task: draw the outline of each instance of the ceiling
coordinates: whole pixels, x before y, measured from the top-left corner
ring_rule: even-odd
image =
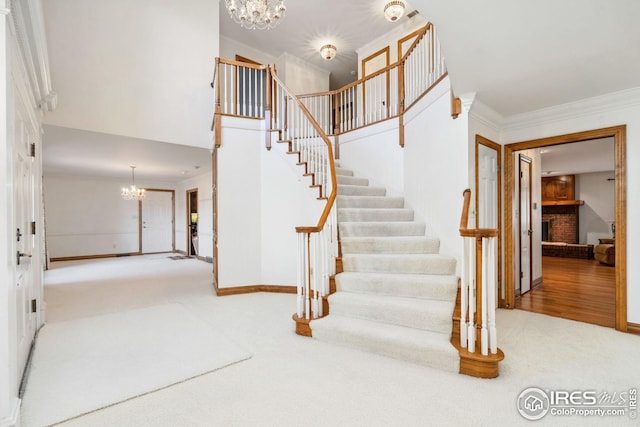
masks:
[[[226,9],[224,0],[220,0],[220,31],[221,35],[257,49],[273,56],[278,57],[285,52],[302,59],[330,73],[330,89],[337,89],[357,80],[358,60],[356,50],[397,27],[410,24],[407,13],[413,10],[412,3],[407,1],[405,16],[398,21],[393,23],[386,20],[383,14],[384,6],[391,0],[285,0],[286,12],[284,19],[272,30],[249,30],[235,23],[230,17]],[[329,62],[320,57],[320,47],[326,44],[334,44],[337,49],[337,56]]]
[[[211,170],[212,161],[209,150],[200,148],[101,133],[48,125],[44,125],[43,164],[44,175],[93,176],[131,179],[131,170],[128,166],[136,166],[135,172],[136,180],[178,182],[188,178]]]
[[[457,95],[475,93],[477,99],[506,118],[526,112],[640,86],[640,26],[636,22],[640,14],[640,0],[539,0],[532,2],[505,0],[411,0],[407,10],[419,10],[421,16],[433,22],[438,30],[452,85]],[[246,30],[231,20],[220,0],[220,34],[277,57],[286,52],[331,72],[332,88],[351,81],[358,66],[356,50],[384,34],[410,22],[406,16],[396,23],[386,22],[382,12],[387,0],[285,0],[287,13],[280,25],[272,30]],[[136,177],[169,181],[183,179],[185,174],[194,174],[196,165],[203,171],[210,166],[210,153],[203,149],[46,125],[45,136],[44,168],[46,173],[85,174],[128,177],[130,172],[126,166],[136,163]],[[336,44],[339,54],[331,61],[324,61],[319,54],[319,47],[326,43]],[[56,49],[49,51],[50,62],[69,61],[73,64],[78,58]],[[589,151],[582,148],[568,158],[591,164],[585,157]],[[67,94],[58,93],[62,103]]]
[[[541,156],[541,170],[543,176],[551,176],[567,174],[577,174],[597,172],[611,172],[615,170],[614,147],[614,137],[557,145],[539,149]]]

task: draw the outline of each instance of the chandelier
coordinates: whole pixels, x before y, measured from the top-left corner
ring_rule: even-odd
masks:
[[[225,0],[227,10],[234,21],[244,27],[250,29],[271,29],[275,27],[284,16],[286,11],[284,0]]]
[[[384,13],[387,20],[391,22],[394,22],[401,18],[404,13],[405,6],[404,2],[399,0],[394,0],[396,1],[392,1],[385,5],[384,9]]]
[[[121,194],[124,200],[143,200],[145,196],[145,190],[137,187],[135,185],[134,171],[136,167],[134,166],[130,166],[132,175],[132,184],[129,188],[123,187]]]
[[[337,50],[335,46],[330,44],[328,44],[321,47],[320,52],[321,56],[326,60],[330,60],[334,58],[336,56]]]

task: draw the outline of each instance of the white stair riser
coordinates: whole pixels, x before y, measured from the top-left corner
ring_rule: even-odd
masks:
[[[381,295],[400,296],[425,299],[451,301],[455,300],[458,286],[458,280],[456,276],[442,275],[407,275],[377,274],[348,272],[336,275],[336,292],[369,293]]]
[[[404,208],[404,199],[401,197],[390,197],[368,196],[354,196],[338,195],[336,200],[338,208]]]
[[[414,217],[414,212],[410,209],[382,209],[352,208],[338,208],[338,222],[361,222],[384,221],[413,221]]]
[[[342,257],[344,271],[361,272],[395,273],[410,274],[432,274],[451,275],[455,274],[455,260],[442,257],[433,257],[430,255],[426,255],[419,257],[408,257],[374,256],[367,254],[347,254]]]
[[[369,184],[369,180],[365,178],[361,178],[343,175],[337,175],[336,177],[339,185],[353,185],[368,186]]]
[[[370,237],[366,238],[346,237],[342,237],[341,242],[342,254],[365,253],[385,253],[396,254],[403,253],[408,254],[412,253],[431,254],[438,253],[439,247],[439,241],[436,239],[430,239],[418,237],[397,237],[393,238],[387,237]]]
[[[336,166],[335,171],[336,171],[336,175],[351,176],[353,176],[353,171],[348,169],[342,168]]]
[[[390,222],[380,223],[372,222],[366,223],[343,223],[339,225],[341,236],[346,237],[380,237],[393,235],[394,236],[425,236],[425,225],[413,222]]]
[[[373,187],[353,185],[342,185],[338,186],[337,193],[339,195],[349,195],[372,196],[385,196],[386,193],[386,189],[381,187]]]
[[[453,306],[452,302],[436,301],[428,301],[416,299],[412,306],[402,305],[395,306],[390,300],[383,308],[373,303],[347,299],[340,299],[341,294],[334,294],[329,299],[332,314],[357,318],[401,326],[436,332],[445,334],[451,332],[451,320],[453,312]]]

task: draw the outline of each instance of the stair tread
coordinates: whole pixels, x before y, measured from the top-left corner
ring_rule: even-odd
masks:
[[[385,306],[385,310],[389,306],[396,308],[402,308],[406,310],[421,311],[429,312],[434,310],[443,312],[450,319],[453,312],[453,307],[455,296],[450,300],[433,300],[428,298],[424,298],[394,295],[383,295],[371,293],[361,293],[340,291],[329,296],[329,303],[336,303],[363,304],[370,305]]]
[[[336,292],[366,293],[370,294],[408,297],[437,300],[456,300],[458,285],[458,276],[452,275],[384,273],[352,272],[346,271],[335,276]]]

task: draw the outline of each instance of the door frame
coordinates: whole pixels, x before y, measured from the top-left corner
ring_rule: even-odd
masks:
[[[528,248],[529,246],[528,256],[529,260],[528,265],[528,273],[529,285],[528,289],[525,293],[532,290],[533,278],[533,242],[531,230],[532,226],[532,166],[533,160],[529,157],[523,154],[518,154],[518,184],[517,188],[519,212],[518,219],[518,243],[519,265],[520,277],[518,282],[519,284],[519,296],[523,296],[522,287],[522,275],[523,271],[522,266],[522,219],[522,171],[521,167],[523,162],[529,164],[528,173],[528,179],[529,185],[527,206],[529,221],[529,226],[527,234],[529,242]]]
[[[187,230],[186,235],[187,242],[186,243],[186,255],[188,256],[195,255],[191,253],[192,237],[190,226],[191,224],[191,199],[190,197],[192,193],[196,193],[196,197],[198,193],[198,188],[186,189],[186,229]]]
[[[176,252],[175,251],[176,244],[175,243],[175,190],[169,189],[164,189],[144,188],[144,192],[167,192],[171,193],[172,213],[172,251]],[[143,242],[142,206],[143,200],[138,200],[138,219],[139,241],[139,249],[138,254],[142,255],[143,253],[142,240]]]
[[[477,213],[479,210],[480,203],[479,196],[479,144],[497,151],[497,205],[496,209],[497,215],[497,221],[498,234],[497,238],[498,246],[497,250],[500,255],[502,252],[502,214],[501,216],[502,208],[502,146],[476,133],[475,142],[475,208]],[[497,278],[498,290],[500,289],[502,281],[502,257],[498,255],[497,260],[498,264],[497,269]],[[504,301],[502,294],[498,293],[498,297],[499,305],[502,306]],[[476,228],[479,228],[479,216],[476,212],[475,219],[476,223]]]
[[[508,144],[504,146],[505,168],[504,208],[505,238],[505,279],[502,285],[505,292],[505,307],[514,308],[515,304],[513,271],[514,255],[513,223],[512,212],[514,200],[513,195],[515,190],[514,173],[514,158],[513,154],[517,151],[531,149],[608,137],[614,137],[615,165],[615,210],[616,232],[615,289],[615,330],[627,332],[627,279],[626,275],[627,255],[627,233],[626,154],[626,125],[620,125],[611,127],[573,133]]]

